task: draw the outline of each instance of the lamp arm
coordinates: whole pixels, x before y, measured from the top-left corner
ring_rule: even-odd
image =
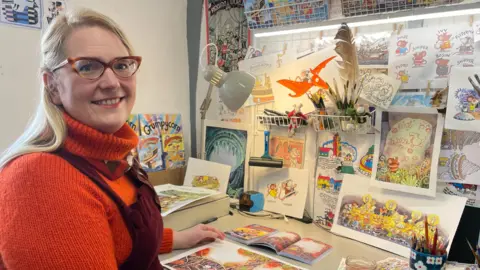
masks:
[[[209,83],[209,86],[207,94],[204,99],[200,108],[201,118],[201,144],[200,155],[196,155],[201,159],[205,160],[206,156],[205,155],[205,140],[204,136],[205,128],[205,122],[206,114],[210,106],[212,100],[211,97],[213,89],[213,84]]]

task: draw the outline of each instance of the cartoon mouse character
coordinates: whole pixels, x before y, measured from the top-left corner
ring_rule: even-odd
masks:
[[[277,188],[276,184],[270,184],[269,186],[268,184],[267,191],[267,196],[270,196],[274,198],[277,198]]]
[[[424,58],[427,54],[427,52],[425,51],[421,51],[419,52],[415,52],[413,55],[413,62],[414,66],[412,67],[420,67],[424,66],[427,62]]]
[[[446,33],[438,34],[437,35],[437,41],[435,45],[436,50],[437,49],[440,49],[440,51],[444,51],[448,50],[452,48],[452,43],[451,45],[450,39],[452,35],[445,32]]]
[[[467,36],[460,39],[461,43],[458,53],[461,54],[473,54],[474,48],[474,41],[472,37],[468,36]]]
[[[444,77],[448,76],[451,70],[452,65],[449,66],[449,59],[445,59],[439,58],[440,59],[436,59],[436,66],[437,64],[436,72],[439,77]]]
[[[411,43],[409,47],[407,47],[408,41],[404,40],[399,40],[397,43],[396,55],[399,56],[406,55],[410,50],[410,49]]]
[[[408,83],[409,80],[409,76],[407,72],[408,71],[402,70],[397,73],[397,80],[400,80],[402,84],[403,83]]]

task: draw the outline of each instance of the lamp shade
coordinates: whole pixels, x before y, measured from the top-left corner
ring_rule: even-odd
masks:
[[[247,73],[242,71],[233,71],[226,74],[225,82],[219,89],[219,96],[228,109],[232,111],[236,111],[241,108],[251,93],[255,83],[254,77]]]

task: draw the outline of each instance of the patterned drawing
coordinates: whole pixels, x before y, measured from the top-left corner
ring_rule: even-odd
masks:
[[[437,228],[439,233],[438,240],[439,243],[444,243],[448,238],[443,229],[439,226],[440,220],[439,215],[433,214],[423,213],[419,211],[412,211],[398,204],[393,200],[388,200],[384,202],[378,201],[369,194],[365,194],[363,197],[351,196],[344,196],[340,208],[340,215],[337,221],[339,225],[392,242],[409,248],[411,239],[414,235],[418,237],[425,236],[425,217],[429,225],[429,235],[433,235]]]
[[[357,53],[358,57],[359,65],[388,65],[388,48],[390,33],[386,32],[369,35],[356,36],[355,41],[357,48]]]
[[[218,192],[211,190],[194,188],[190,187],[170,185],[169,183],[165,185],[161,185],[155,186],[156,193],[160,200],[162,216],[166,216],[169,214],[186,205],[197,200],[207,197],[211,195],[218,194]]]
[[[379,107],[385,109],[389,107],[397,91],[400,86],[400,82],[383,74],[373,74],[362,77],[363,82],[360,91],[360,97],[374,105],[375,107]]]
[[[42,16],[43,8],[41,0],[3,0],[0,4],[1,8],[0,19],[0,23],[10,24],[18,26],[42,29]]]
[[[283,167],[288,168],[295,168],[302,169],[304,165],[304,153],[305,141],[298,139],[294,139],[286,137],[276,136],[272,136],[269,146],[270,147],[269,152],[272,157],[283,160]]]

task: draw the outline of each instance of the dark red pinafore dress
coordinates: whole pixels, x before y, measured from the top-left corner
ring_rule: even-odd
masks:
[[[117,194],[111,189],[92,164],[83,158],[72,154],[64,150],[56,151],[56,154],[62,157],[82,173],[87,176],[102,190],[113,200],[118,207],[132,239],[132,249],[131,253],[125,262],[118,268],[122,270],[163,270],[158,258],[158,252],[161,244],[163,233],[163,221],[161,216],[159,199],[153,187],[148,180],[145,172],[140,167],[137,160],[135,160],[127,174],[133,181],[137,189],[137,201],[128,207]]]

